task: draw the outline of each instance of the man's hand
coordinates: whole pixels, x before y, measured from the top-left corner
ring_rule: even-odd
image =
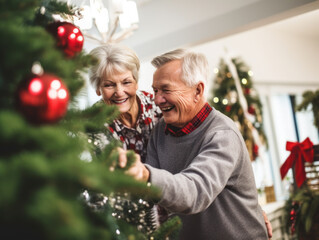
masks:
[[[140,155],[136,154],[135,155],[135,161],[129,169],[125,171],[125,173],[133,177],[137,180],[147,182],[149,178],[149,171],[141,161],[140,159]],[[127,157],[126,152],[124,149],[120,148],[118,148],[119,158],[119,165],[121,168],[125,168],[127,163]]]
[[[270,221],[269,221],[267,216],[265,212],[263,211],[262,210],[264,219],[266,226],[267,230],[269,239],[273,238],[272,237],[272,227]]]

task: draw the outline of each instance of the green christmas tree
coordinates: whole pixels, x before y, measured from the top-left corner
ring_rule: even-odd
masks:
[[[254,88],[252,80],[252,72],[246,64],[239,58],[233,58],[228,65],[224,59],[220,60],[218,71],[216,68],[216,74],[212,90],[212,97],[209,101],[214,107],[234,120],[243,136],[247,147],[250,154],[251,160],[255,160],[258,157],[259,151],[258,143],[256,141],[256,133],[254,137],[254,131],[256,130],[261,143],[266,144],[266,138],[263,127],[262,110],[262,105],[257,92]],[[232,73],[230,64],[232,64],[236,72]],[[243,104],[247,103],[246,110]],[[238,85],[236,86],[236,77],[238,81]]]
[[[74,25],[64,22],[57,23],[54,19],[54,14],[58,14],[67,18],[73,16],[75,10],[67,6],[65,2],[30,0],[0,0],[0,47],[1,51],[0,83],[0,231],[2,239],[157,239],[174,238],[180,225],[180,219],[174,218],[155,231],[148,233],[139,230],[135,224],[119,217],[119,213],[123,216],[132,209],[126,206],[116,205],[116,199],[111,197],[118,193],[129,195],[131,199],[141,200],[136,214],[145,209],[159,197],[159,192],[151,186],[134,180],[119,169],[109,170],[111,166],[116,166],[117,158],[115,148],[120,144],[112,140],[109,145],[98,154],[94,154],[95,147],[89,136],[95,133],[104,131],[104,122],[110,122],[119,114],[115,107],[103,105],[96,105],[82,111],[76,108],[76,96],[84,85],[83,73],[95,61],[81,50],[83,37]],[[128,158],[131,164],[134,160],[134,154],[129,151]],[[71,29],[73,31],[66,39],[60,37]],[[103,207],[98,209],[99,200],[103,202]],[[101,193],[111,198],[99,198]],[[130,218],[140,219],[138,215]]]
[[[299,111],[307,110],[309,106],[310,107],[313,113],[314,120],[314,124],[319,131],[319,89],[315,91],[305,91],[302,96],[303,98],[302,102],[296,107],[296,110]]]

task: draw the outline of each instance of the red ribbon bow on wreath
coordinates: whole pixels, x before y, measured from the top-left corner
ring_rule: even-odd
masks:
[[[298,188],[302,185],[306,178],[306,175],[304,167],[304,162],[313,162],[314,155],[313,144],[309,138],[306,138],[303,142],[299,143],[300,142],[291,142],[287,141],[286,146],[286,150],[291,151],[291,153],[284,163],[281,167],[280,170],[282,180],[283,179],[287,173],[290,168],[295,167],[295,177]]]

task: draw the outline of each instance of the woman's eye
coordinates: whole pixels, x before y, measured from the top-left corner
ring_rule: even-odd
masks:
[[[125,80],[124,85],[128,85],[132,83],[131,81],[126,81]]]
[[[104,84],[104,87],[109,88],[114,86],[114,84]]]

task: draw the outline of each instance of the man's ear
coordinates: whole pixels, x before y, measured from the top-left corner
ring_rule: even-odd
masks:
[[[205,87],[203,82],[199,82],[196,87],[195,92],[196,90],[195,95],[195,102],[196,102],[200,101],[203,97],[204,93],[204,87]]]
[[[99,88],[97,89],[96,90],[96,94],[99,96],[101,96],[101,92]]]

